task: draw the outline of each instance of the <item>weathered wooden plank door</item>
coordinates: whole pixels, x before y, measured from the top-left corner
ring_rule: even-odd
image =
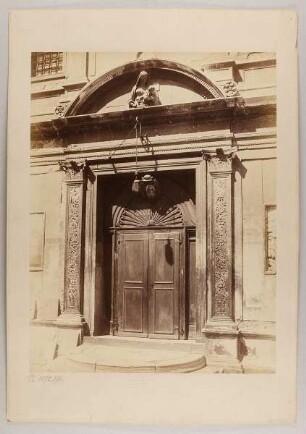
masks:
[[[149,266],[148,270],[149,294],[149,336],[153,338],[160,338],[179,339],[179,292],[180,281],[179,277],[180,263],[180,232],[168,231],[170,232],[153,232],[149,234]]]
[[[180,252],[181,235],[179,231],[141,231],[134,233],[122,232],[118,234],[117,248],[118,258],[117,316],[118,320],[118,335],[125,336],[133,336],[157,338],[180,339],[180,333],[180,265],[181,261]]]
[[[148,250],[148,233],[140,232],[138,233],[120,233],[118,236],[118,284],[117,301],[118,335],[139,336],[148,337],[148,299],[147,286]]]

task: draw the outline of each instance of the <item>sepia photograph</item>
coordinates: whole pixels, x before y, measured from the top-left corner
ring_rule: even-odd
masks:
[[[272,52],[134,52],[31,52],[31,82],[30,218],[30,372],[107,372],[242,373],[275,373],[277,232],[276,187],[277,134],[276,115],[276,54]]]
[[[17,10],[10,13],[8,107],[7,188],[7,420],[13,422],[87,424],[140,426],[145,425],[187,426],[282,425],[296,421],[297,401],[298,306],[299,250],[299,163],[297,57],[297,16],[294,10],[122,9],[47,9],[41,10]]]

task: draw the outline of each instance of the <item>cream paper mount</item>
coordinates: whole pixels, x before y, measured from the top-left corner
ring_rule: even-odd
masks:
[[[163,424],[278,424],[294,422],[296,409],[296,366],[298,263],[298,162],[296,16],[293,11],[201,10],[51,10],[12,11],[10,15],[10,63],[8,123],[8,266],[7,270],[8,398],[7,420],[41,422]]]

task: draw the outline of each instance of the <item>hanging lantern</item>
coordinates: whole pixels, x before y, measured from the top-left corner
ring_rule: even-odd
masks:
[[[140,180],[138,179],[138,175],[136,171],[135,173],[135,178],[132,185],[132,191],[137,194],[140,193]]]
[[[141,137],[141,125],[139,121],[138,117],[136,117],[136,122],[134,127],[135,129],[135,176],[134,180],[132,184],[132,192],[138,194],[142,194],[143,197],[151,201],[155,200],[159,195],[160,191],[160,187],[158,181],[152,176],[148,174],[143,175],[141,179],[138,178],[138,138]]]
[[[153,201],[160,195],[160,185],[158,181],[152,176],[148,174],[144,175],[140,180],[138,177],[138,173],[135,172],[135,178],[132,184],[132,191],[137,194],[140,194],[146,199]]]
[[[160,193],[160,185],[158,181],[152,176],[148,174],[145,174],[141,179],[141,191],[143,195],[145,198],[150,200],[151,201],[155,200],[159,195]]]

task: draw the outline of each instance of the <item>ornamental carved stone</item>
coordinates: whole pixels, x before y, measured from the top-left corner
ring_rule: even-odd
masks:
[[[231,159],[227,158],[221,159],[217,157],[212,157],[209,162],[209,168],[210,172],[229,171],[231,170]]]
[[[149,83],[149,75],[147,71],[141,71],[138,76],[137,80],[132,90],[129,101],[129,108],[142,108],[151,106],[160,105],[161,103],[158,94],[158,92],[155,86]]]
[[[209,178],[209,187],[210,203],[209,207],[210,221],[210,250],[209,254],[210,258],[211,278],[211,297],[210,316],[212,320],[225,319],[231,320],[232,316],[232,218],[232,160],[231,156],[218,157],[214,156],[208,160]]]
[[[68,106],[68,103],[62,103],[58,105],[57,105],[54,111],[55,115],[57,115],[59,117],[64,117],[65,115],[66,110]]]
[[[223,177],[213,179],[213,213],[214,217],[213,222],[213,226],[214,230],[213,235],[213,256],[214,260],[213,273],[213,299],[212,312],[213,316],[220,316],[231,317],[231,276],[229,272],[231,268],[231,256],[229,253],[229,237],[231,229],[229,223],[230,211],[229,202],[230,198],[227,197],[227,188],[228,180]]]
[[[64,304],[65,311],[80,313],[81,306],[82,284],[82,263],[83,249],[82,242],[83,238],[82,233],[84,226],[84,215],[83,206],[85,198],[85,193],[86,171],[87,165],[86,161],[80,162],[69,161],[71,162],[60,163],[60,168],[65,172],[66,178],[67,204],[66,217],[65,271]]]
[[[78,308],[80,304],[80,285],[81,245],[82,213],[82,186],[68,186],[68,211],[66,257],[66,270],[65,277],[66,299],[66,308]]]
[[[236,155],[237,149],[235,148],[229,152],[225,152],[222,148],[217,148],[216,150],[216,154],[212,155],[204,153],[203,154],[203,159],[204,159],[209,162],[209,171],[212,172],[231,172],[232,170],[232,162],[236,157]]]
[[[79,162],[72,161],[66,162],[59,162],[60,170],[63,170],[66,174],[66,182],[75,180],[78,181],[83,181],[84,179],[84,175],[87,170],[87,162],[86,160]]]
[[[150,201],[134,201],[126,208],[123,211],[118,224],[119,227],[138,227],[169,226],[182,227],[184,224],[183,216],[178,206],[162,198],[153,203]]]
[[[239,95],[236,82],[232,81],[234,80],[230,80],[223,84],[223,89],[226,97],[234,97]]]

